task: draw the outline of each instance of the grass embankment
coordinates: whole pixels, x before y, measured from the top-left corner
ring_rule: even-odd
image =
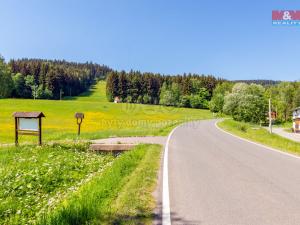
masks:
[[[85,112],[85,117],[81,130],[82,132],[81,139],[90,139],[103,138],[111,136],[130,136],[153,135],[167,135],[170,130],[176,125],[186,120],[205,119],[212,118],[212,114],[207,110],[191,109],[168,107],[153,105],[131,104],[117,104],[108,102],[105,95],[105,82],[101,81],[88,92],[78,97],[66,98],[60,101],[50,100],[14,99],[0,99],[0,143],[10,143],[14,142],[14,121],[11,114],[16,111],[43,111],[46,117],[43,121],[43,139],[47,141],[52,140],[57,140],[76,139],[77,129],[77,125],[74,116],[75,112]],[[25,136],[20,136],[20,143],[24,143],[24,141],[36,141],[36,138]]]
[[[53,212],[45,217],[39,224],[70,224],[74,225],[89,224],[151,224],[153,217],[153,211],[155,204],[152,193],[156,185],[157,172],[159,168],[159,163],[161,147],[157,145],[140,145],[134,150],[121,155],[113,163],[111,167],[106,170],[103,174],[94,178],[91,182],[84,186]]]
[[[271,134],[264,128],[260,127],[256,125],[240,122],[235,121],[231,119],[226,119],[226,120],[219,122],[218,125],[221,128],[229,132],[244,138],[275,148],[279,150],[291,153],[298,155],[300,155],[300,143],[295,142],[291,140],[287,139],[275,134]]]
[[[84,182],[103,169],[113,161],[113,157],[109,155],[103,155],[87,152],[87,144],[75,144],[73,145],[57,145],[38,147],[30,146],[1,148],[0,155],[0,224],[32,224],[42,212],[54,206],[64,198],[66,194],[72,192]]]
[[[39,147],[27,146],[19,148],[10,148],[0,149],[0,224],[33,224],[37,222],[41,224],[131,224],[151,224],[153,217],[153,210],[155,206],[155,201],[152,195],[156,182],[160,158],[161,146],[155,145],[140,145],[135,150],[122,154],[115,158],[111,155],[106,155],[87,152],[85,144],[68,145],[70,144]]]

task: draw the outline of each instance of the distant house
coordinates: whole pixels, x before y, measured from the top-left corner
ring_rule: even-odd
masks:
[[[293,131],[297,133],[300,132],[300,107],[299,107],[295,109],[294,108],[293,115]]]
[[[120,103],[121,101],[119,97],[117,95],[114,99],[114,103]]]

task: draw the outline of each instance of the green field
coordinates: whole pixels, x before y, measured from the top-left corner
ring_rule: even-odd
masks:
[[[105,82],[101,81],[88,92],[78,97],[68,97],[61,101],[49,100],[15,99],[0,99],[0,143],[10,143],[14,142],[14,121],[12,117],[13,112],[18,111],[42,111],[47,116],[43,121],[43,139],[47,141],[58,140],[76,139],[77,126],[74,117],[75,112],[85,112],[85,117],[82,127],[81,139],[93,139],[114,136],[128,136],[151,135],[166,135],[175,125],[187,120],[204,119],[212,118],[212,114],[208,110],[190,109],[150,105],[132,104],[117,104],[108,102],[105,95]],[[36,140],[26,136],[20,136],[20,143]]]
[[[267,129],[258,126],[258,125],[241,122],[235,121],[231,119],[226,119],[218,123],[218,126],[223,129],[229,132],[244,138],[275,148],[282,151],[288,152],[293,154],[300,155],[300,143],[296,142],[290,140],[275,134],[270,134]]]
[[[116,157],[111,155],[97,154],[88,150],[88,141],[91,139],[114,136],[165,135],[177,124],[190,120],[212,118],[212,114],[208,110],[190,109],[134,104],[117,104],[108,102],[105,95],[105,82],[101,81],[88,92],[76,97],[68,97],[60,101],[46,100],[14,99],[0,99],[0,143],[14,143],[14,121],[11,114],[16,111],[41,111],[47,116],[43,121],[43,136],[45,144],[41,147],[31,145],[37,140],[33,137],[20,137],[21,147],[3,145],[0,149],[0,224],[143,224],[152,224],[153,212],[156,204],[152,194],[156,185],[162,146],[154,145],[140,145],[130,152],[124,153]],[[85,117],[82,128],[81,142],[77,142],[75,112],[85,112]]]

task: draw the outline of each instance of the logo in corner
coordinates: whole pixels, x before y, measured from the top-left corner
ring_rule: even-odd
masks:
[[[273,10],[272,13],[272,23],[273,25],[292,26],[300,26],[300,10]]]

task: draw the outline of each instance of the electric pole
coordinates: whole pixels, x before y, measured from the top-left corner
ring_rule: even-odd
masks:
[[[272,117],[271,102],[271,98],[269,98],[269,131],[272,135]]]

